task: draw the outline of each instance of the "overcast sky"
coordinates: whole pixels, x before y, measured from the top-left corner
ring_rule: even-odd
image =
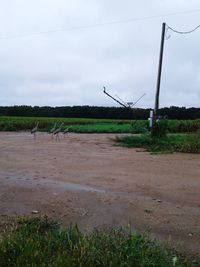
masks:
[[[144,93],[147,95],[138,103],[136,107],[153,107],[154,103],[162,22],[166,22],[170,26],[178,30],[185,31],[189,30],[200,24],[200,0],[143,0],[137,1],[129,0],[17,0],[0,1],[0,105],[37,105],[42,106],[85,105],[118,106],[102,92],[104,85],[111,94],[117,95],[125,101],[134,101]],[[186,35],[181,35],[168,31],[165,46],[161,87],[160,106],[175,106],[200,107],[200,28],[193,33]],[[168,15],[172,13],[181,13],[183,14]],[[122,21],[119,23],[109,23]]]

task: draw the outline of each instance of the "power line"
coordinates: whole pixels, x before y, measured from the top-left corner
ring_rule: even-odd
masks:
[[[181,34],[188,34],[192,33],[198,29],[199,27],[200,29],[200,25],[197,26],[193,29],[189,31],[179,31],[174,29],[168,25],[167,24],[167,28],[171,30],[176,33]]]
[[[120,24],[127,23],[131,23],[131,22],[147,20],[165,17],[168,16],[184,15],[185,14],[197,13],[200,12],[200,8],[195,10],[184,11],[180,12],[168,13],[157,15],[155,15],[143,17],[130,18],[130,19],[106,22],[102,22],[102,23],[88,25],[82,26],[77,26],[69,28],[63,28],[55,30],[44,31],[38,32],[26,33],[14,35],[6,36],[0,36],[0,39],[11,39],[22,38],[32,36],[48,34],[60,32],[65,32],[69,31],[86,29],[100,27],[108,25]],[[170,28],[171,27],[168,27],[172,30],[174,30]]]

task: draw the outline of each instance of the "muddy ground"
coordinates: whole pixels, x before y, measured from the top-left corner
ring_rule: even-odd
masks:
[[[93,228],[126,225],[130,224],[136,231],[149,231],[151,236],[175,245],[178,250],[190,254],[200,254],[200,155],[174,153],[176,154],[155,155],[135,149],[129,149],[117,146],[112,139],[115,135],[111,134],[69,134],[66,138],[62,137],[60,141],[53,140],[47,133],[39,133],[36,140],[28,133],[12,133],[0,132],[0,216],[2,228],[9,219],[16,215],[28,215],[33,216],[46,215],[66,225],[72,222],[77,223],[82,230],[89,231]],[[32,214],[36,210],[39,214]]]

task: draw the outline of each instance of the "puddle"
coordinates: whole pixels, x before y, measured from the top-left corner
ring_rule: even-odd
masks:
[[[67,182],[53,180],[47,179],[42,179],[42,177],[35,179],[35,177],[32,177],[17,173],[0,172],[0,182],[9,185],[17,187],[21,186],[26,187],[43,186],[50,189],[61,191],[67,191],[65,190],[72,191],[92,192],[99,193],[105,193],[106,191],[98,188],[80,184]]]
[[[81,191],[92,192],[105,193],[105,190],[100,189],[92,187],[79,184],[74,183],[62,182],[56,182],[56,186],[60,189],[64,191],[64,190],[77,191]]]

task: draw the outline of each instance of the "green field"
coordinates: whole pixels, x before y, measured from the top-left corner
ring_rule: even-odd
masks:
[[[0,131],[24,131],[32,129],[39,121],[39,131],[48,131],[51,129],[55,122],[59,125],[60,123],[64,123],[62,130],[69,127],[70,132],[85,133],[144,133],[148,131],[148,121],[142,120],[133,121],[129,120],[122,120],[100,119],[94,119],[72,118],[58,118],[36,117],[19,117],[11,116],[13,117],[5,116],[0,116]],[[167,129],[169,133],[180,133],[195,132],[200,130],[200,119],[196,120],[169,120],[168,123]]]
[[[113,124],[119,132],[123,129],[125,124],[125,131],[130,132],[130,130],[126,128],[130,128],[130,121],[118,121],[106,119],[95,119],[73,118],[58,118],[36,117],[20,117],[0,116],[0,131],[24,131],[32,129],[36,124],[38,121],[39,123],[39,130],[42,131],[49,131],[56,122],[58,127],[62,122],[63,124],[63,130],[68,127],[70,127],[70,131],[77,132],[82,132],[87,131],[86,127],[90,127],[90,132],[94,132],[91,127],[97,127],[102,129],[102,131],[100,132],[106,132],[109,127],[113,128],[112,127]],[[104,127],[108,128],[104,131]],[[83,125],[85,130],[82,129]]]
[[[187,267],[198,266],[194,260],[187,261],[184,257],[179,257],[176,252],[162,246],[156,242],[149,239],[147,235],[134,233],[129,227],[119,229],[95,230],[88,235],[81,233],[75,225],[65,229],[58,224],[49,220],[45,217],[42,218],[26,218],[18,220],[9,231],[5,232],[0,241],[0,256],[1,266],[7,267],[12,266],[58,266],[75,267],[79,266],[86,267],[115,267],[119,266],[156,267]]]

